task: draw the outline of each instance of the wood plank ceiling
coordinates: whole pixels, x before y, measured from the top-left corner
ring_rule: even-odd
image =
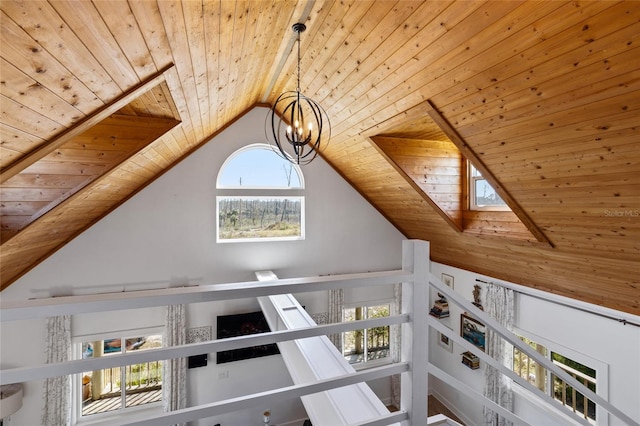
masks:
[[[332,140],[323,157],[407,237],[431,240],[433,260],[570,297],[639,315],[640,309],[640,9],[634,1],[497,1],[211,1],[4,1],[0,5],[0,102],[0,162],[3,175],[40,149],[81,124],[159,72],[166,83],[136,98],[90,132],[127,139],[125,128],[117,120],[136,121],[140,127],[154,119],[181,121],[176,127],[155,125],[145,141],[128,143],[132,151],[112,153],[103,139],[84,136],[2,181],[1,224],[4,236],[0,252],[2,289],[10,284],[215,135],[255,105],[272,103],[280,92],[294,88],[294,55],[289,55],[293,23],[303,19],[308,28],[302,38],[302,91],[325,107],[332,123]],[[498,227],[498,218],[486,218],[475,233],[455,231],[372,143],[372,137],[398,138],[408,144],[434,146],[448,138],[428,120],[411,114],[431,102],[551,243],[540,245],[485,231]],[[76,154],[84,165],[89,150],[113,158],[89,186],[72,171],[77,164],[67,158]],[[54,194],[39,201],[27,197],[26,181],[37,181],[56,167],[71,178],[47,180],[48,187],[31,191]],[[74,195],[55,186],[63,179]],[[20,211],[32,219],[26,222],[14,220]],[[74,199],[54,207],[64,196]]]

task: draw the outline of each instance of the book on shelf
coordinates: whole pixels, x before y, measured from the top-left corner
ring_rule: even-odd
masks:
[[[449,307],[447,302],[443,300],[439,300],[435,301],[433,306],[430,311],[430,315],[431,315],[438,318],[442,318],[449,317]]]
[[[472,369],[478,369],[480,365],[479,358],[472,353],[467,351],[462,354],[462,363],[466,365],[468,367]]]
[[[450,316],[449,312],[443,312],[432,309],[429,314],[437,318],[445,318]]]

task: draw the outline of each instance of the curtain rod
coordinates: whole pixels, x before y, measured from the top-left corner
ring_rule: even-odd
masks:
[[[587,308],[580,307],[570,303],[554,300],[535,294],[531,291],[523,291],[519,289],[514,285],[501,284],[476,278],[475,281],[487,284],[491,284],[509,288],[516,292],[516,293],[526,295],[541,300],[553,303],[573,309],[575,309],[586,313],[595,315],[615,321],[624,325],[631,325],[636,327],[640,327],[640,324],[626,319],[613,316],[587,309]]]

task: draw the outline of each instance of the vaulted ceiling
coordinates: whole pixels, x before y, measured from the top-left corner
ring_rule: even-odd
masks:
[[[640,9],[637,2],[557,1],[267,1],[5,1],[1,1],[0,155],[2,244],[0,250],[3,289],[184,158],[255,105],[271,104],[281,91],[294,89],[295,55],[291,55],[293,24],[303,20],[301,90],[326,108],[332,124],[332,141],[322,156],[406,237],[430,240],[433,260],[558,294],[636,314],[640,312]],[[429,147],[453,144],[477,160],[520,209],[521,221],[531,232],[498,215],[476,216],[462,208],[453,221],[468,225],[454,227],[430,199],[447,173],[435,166]],[[434,197],[455,211],[464,202],[456,195],[452,205],[443,194]]]

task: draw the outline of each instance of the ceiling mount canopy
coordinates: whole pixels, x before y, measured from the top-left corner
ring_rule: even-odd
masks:
[[[297,35],[297,86],[295,91],[286,91],[279,96],[271,109],[270,120],[266,127],[267,138],[276,152],[288,161],[299,165],[308,164],[325,148],[329,141],[331,131],[328,116],[322,107],[315,101],[302,94],[300,87],[300,34],[306,30],[306,26],[301,23],[296,23],[291,27]]]

